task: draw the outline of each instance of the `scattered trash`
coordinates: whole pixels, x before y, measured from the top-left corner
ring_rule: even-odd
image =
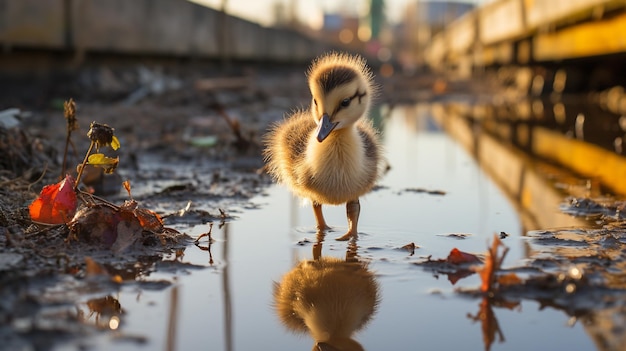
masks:
[[[140,87],[127,97],[125,100],[125,105],[131,105],[135,104],[149,96],[158,96],[168,91],[176,90],[182,88],[182,83],[179,79],[165,75],[158,70],[151,70],[145,67],[139,67],[138,71]]]
[[[599,199],[599,200],[588,198],[583,198],[569,197],[561,206],[561,211],[574,216],[583,217],[598,217],[602,216],[616,220],[621,220],[626,219],[626,214],[624,210],[626,209],[626,201],[617,201],[610,199]]]
[[[450,233],[448,234],[439,234],[439,236],[443,236],[456,239],[465,239],[471,236],[471,234],[467,233]]]
[[[218,142],[218,137],[213,135],[210,135],[206,136],[202,136],[189,138],[188,141],[192,146],[208,148],[215,146]]]
[[[434,195],[441,196],[446,195],[446,192],[441,190],[430,190],[422,188],[405,188],[398,192],[398,194],[407,193],[424,193],[430,195]]]
[[[2,128],[9,129],[16,127],[20,124],[18,117],[21,113],[20,109],[14,108],[4,110],[0,111],[0,125]]]
[[[195,89],[206,92],[213,91],[229,90],[248,89],[254,84],[254,80],[250,77],[225,77],[221,78],[205,78],[196,80],[195,85]]]
[[[419,246],[415,245],[416,244],[412,242],[410,243],[403,246],[402,245],[402,249],[404,249],[408,251],[409,252],[409,256],[413,256],[416,248],[419,248]]]

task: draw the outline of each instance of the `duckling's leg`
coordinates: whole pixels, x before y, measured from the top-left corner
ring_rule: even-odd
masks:
[[[323,243],[325,235],[323,231],[318,230],[317,235],[317,240],[312,249],[313,257],[314,260],[319,260],[321,257],[322,253]]]
[[[317,226],[318,231],[325,231],[329,229],[331,228],[327,225],[323,216],[322,209],[322,205],[318,203],[314,202],[313,203],[313,208]]]
[[[342,241],[346,241],[352,238],[357,236],[357,228],[358,220],[360,212],[360,203],[358,198],[355,200],[353,200],[346,203],[346,208],[348,223],[348,231],[342,236],[335,240]]]

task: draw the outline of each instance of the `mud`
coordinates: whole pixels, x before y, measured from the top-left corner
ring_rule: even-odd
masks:
[[[185,229],[204,223],[224,223],[236,219],[237,208],[246,208],[248,199],[261,191],[271,181],[262,172],[261,135],[271,121],[278,119],[291,107],[307,102],[303,73],[295,71],[249,73],[243,76],[250,85],[240,85],[241,75],[214,78],[195,74],[165,74],[138,66],[145,79],[128,81],[129,70],[88,70],[78,74],[76,81],[58,81],[57,94],[72,90],[77,96],[62,96],[77,101],[77,116],[80,129],[73,134],[68,165],[79,165],[89,142],[85,135],[91,121],[107,124],[114,128],[122,146],[115,154],[121,159],[117,174],[86,176],[88,185],[111,203],[120,204],[129,197],[121,186],[122,180],[130,180],[133,199],[162,216],[165,225],[180,234],[170,240],[143,240],[120,253],[115,253],[99,244],[70,238],[67,226],[42,226],[31,222],[27,207],[44,185],[56,183],[61,174],[61,163],[65,137],[65,119],[57,99],[32,89],[32,95],[17,101],[8,99],[22,108],[4,120],[12,123],[0,125],[0,147],[2,156],[0,167],[0,338],[3,350],[31,349],[45,350],[70,339],[79,349],[82,343],[102,330],[114,328],[108,324],[124,312],[113,295],[123,287],[135,286],[139,290],[161,290],[171,285],[170,281],[150,278],[153,271],[174,272],[200,268],[179,261],[194,240],[185,234]],[[75,302],[89,296],[95,297],[83,306]],[[43,106],[31,102],[48,99]],[[155,91],[154,84],[161,84],[165,88]],[[133,339],[133,335],[119,335],[120,338]],[[90,90],[80,91],[90,81]],[[215,81],[219,86],[206,86]]]
[[[171,240],[142,240],[121,253],[79,240],[70,240],[67,226],[41,226],[31,222],[27,207],[44,185],[56,182],[61,175],[62,152],[65,138],[65,121],[56,94],[16,102],[23,111],[15,117],[17,126],[0,127],[0,302],[0,350],[27,349],[46,350],[67,342],[75,349],[86,348],[103,333],[115,333],[115,338],[140,345],[147,343],[145,336],[127,334],[116,324],[126,312],[115,296],[122,289],[135,289],[139,292],[164,290],[174,284],[160,273],[182,274],[207,267],[183,261],[185,251],[198,248],[209,252],[211,265],[211,230],[237,220],[240,211],[260,206],[248,200],[262,193],[272,180],[263,172],[262,135],[269,125],[294,107],[306,105],[309,98],[301,68],[267,71],[243,70],[236,75],[224,76],[173,73],[138,69],[141,73],[102,69],[83,73],[76,82],[58,91],[59,96],[72,91],[77,102],[80,129],[72,138],[69,165],[78,165],[89,142],[85,136],[89,123],[94,120],[113,126],[122,146],[115,154],[121,158],[117,173],[110,176],[97,173],[89,179],[89,186],[112,203],[120,204],[129,197],[121,186],[122,180],[130,180],[133,200],[161,215],[165,225],[180,233]],[[530,231],[525,239],[529,253],[523,264],[502,268],[496,274],[502,277],[512,273],[520,278],[514,282],[500,285],[487,294],[472,288],[458,288],[459,294],[482,300],[478,312],[472,319],[483,324],[486,349],[501,335],[493,308],[515,309],[522,300],[532,300],[563,311],[586,322],[601,312],[623,316],[626,297],[623,281],[625,231],[622,202],[609,198],[563,198],[562,211],[594,221],[595,228],[545,229]],[[445,275],[453,286],[476,272],[472,264],[458,265],[421,254],[419,241],[394,250],[409,254],[412,264],[436,276]],[[385,82],[380,99],[392,105],[414,101],[418,98],[443,99],[431,90],[428,83],[405,78],[396,82]],[[445,190],[414,187],[396,191],[397,196],[425,195],[436,199],[448,196]],[[460,232],[439,234],[454,244],[471,240],[472,234]],[[201,224],[211,224],[201,241],[186,234],[187,229]],[[624,324],[616,323],[616,329],[598,331],[612,340],[619,340]],[[304,238],[294,245],[309,246],[314,241]],[[369,257],[374,262],[385,261],[379,257]],[[507,233],[500,233],[505,246]],[[368,255],[377,249],[371,246]]]

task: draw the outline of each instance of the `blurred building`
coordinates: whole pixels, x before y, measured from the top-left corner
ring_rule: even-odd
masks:
[[[364,38],[359,36],[359,29],[361,24],[361,20],[358,14],[348,13],[324,13],[323,18],[323,26],[320,32],[320,36],[324,41],[332,43],[339,46],[346,47],[350,49],[358,51],[364,49]]]
[[[338,12],[328,13],[324,13],[323,18],[323,26],[319,34],[324,41],[329,42],[354,51],[364,52],[376,57],[377,52],[380,47],[380,39],[384,34],[387,22],[384,11],[384,0],[370,0],[361,2],[363,6],[359,8],[352,7],[348,8],[344,8]]]
[[[418,68],[424,64],[424,58],[423,51],[430,41],[433,36],[443,30],[445,26],[473,9],[474,5],[466,2],[452,1],[422,1],[416,0],[406,6],[405,14],[401,22],[395,29],[395,37],[398,38],[394,46],[394,51],[398,53],[398,60],[406,69],[411,70]]]

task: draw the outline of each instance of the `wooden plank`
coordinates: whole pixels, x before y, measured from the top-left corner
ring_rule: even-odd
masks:
[[[560,133],[543,128],[537,128],[533,131],[532,146],[532,150],[534,154],[554,161],[585,176],[598,179],[606,186],[617,194],[626,195],[626,182],[622,181],[626,178],[626,158],[591,144],[579,140],[567,138]]]
[[[578,58],[618,53],[626,51],[626,36],[622,34],[626,32],[626,13],[606,20],[584,23],[555,32],[551,33],[539,33],[533,40],[533,56],[536,61],[548,61]]]
[[[476,42],[477,38],[476,27],[476,13],[468,13],[457,20],[450,24],[450,25],[446,30],[446,34],[448,37],[448,41],[450,45],[450,50],[455,53],[464,53],[470,50]]]
[[[567,20],[582,15],[589,16],[594,8],[611,3],[623,2],[623,0],[548,0],[524,0],[524,8],[526,15],[526,19],[529,29],[535,29],[544,26],[552,25],[558,22]]]
[[[482,43],[486,45],[493,44],[505,40],[509,40],[520,37],[525,34],[525,27],[521,1],[519,0],[501,0],[489,4],[479,9],[479,37]]]

